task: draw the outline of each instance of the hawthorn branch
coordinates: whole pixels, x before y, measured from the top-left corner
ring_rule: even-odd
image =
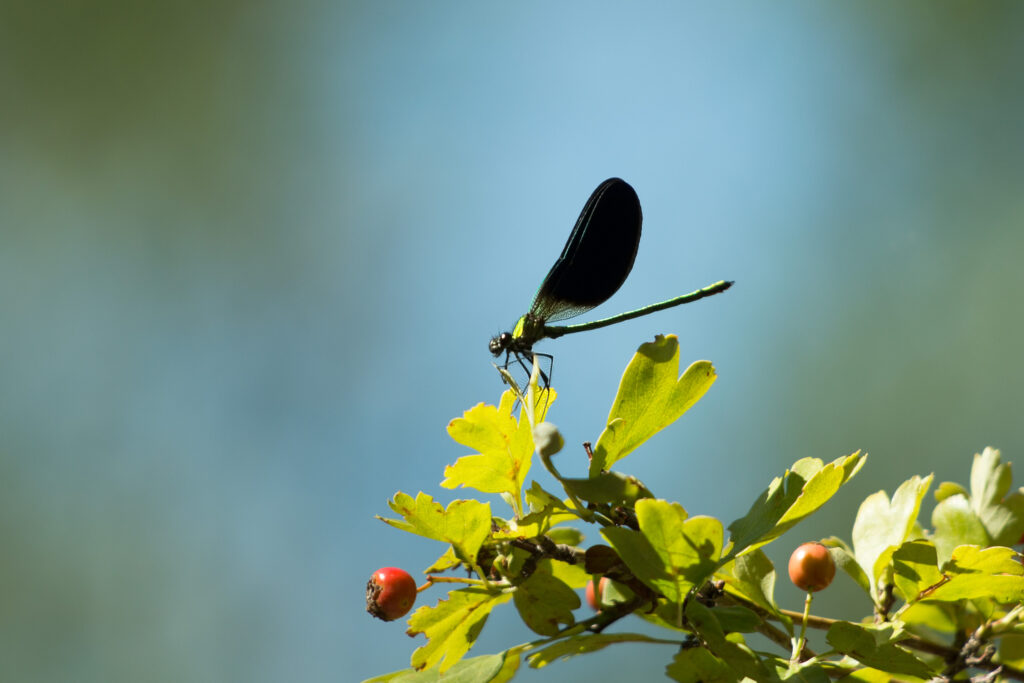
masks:
[[[758,626],[757,631],[784,649],[789,649],[792,645],[792,641],[787,633],[769,623],[768,619],[775,616],[762,608],[741,598],[725,593],[718,601],[724,605],[741,605],[757,613],[762,619]],[[800,654],[802,661],[818,656],[805,643]],[[817,619],[811,615],[808,624],[812,626],[810,619]],[[798,613],[797,618],[803,618]]]
[[[965,668],[976,668],[991,672],[999,669],[999,675],[1015,680],[1024,681],[1024,671],[1016,668],[991,662],[991,654],[987,658],[977,648],[974,634],[988,636],[987,632],[978,633],[988,625],[983,625],[959,648],[942,645],[914,635],[909,635],[897,643],[901,646],[913,650],[943,657],[948,662],[955,662],[961,658],[968,666],[958,669],[958,673]],[[809,615],[807,624],[814,628],[826,630],[839,620]],[[772,614],[746,601],[742,601],[749,608],[770,619],[775,617]],[[781,609],[780,613],[793,619],[802,619],[802,613]],[[945,674],[939,680],[952,680],[952,675],[948,679]]]
[[[548,558],[564,562],[572,565],[582,563],[585,556],[585,552],[573,546],[565,544],[557,544],[544,534],[533,539],[529,539],[521,537],[511,539],[509,544],[530,553],[530,557],[526,559],[520,572],[520,580],[527,580],[535,571],[539,560]]]

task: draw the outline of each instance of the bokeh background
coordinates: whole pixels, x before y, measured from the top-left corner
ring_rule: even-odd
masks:
[[[690,511],[735,520],[771,478],[799,457],[871,452],[867,467],[826,510],[775,545],[778,560],[802,540],[848,534],[860,499],[918,473],[964,482],[972,454],[991,444],[1012,461],[1024,453],[1022,343],[1024,216],[1024,6],[1017,3],[466,3],[57,0],[0,4],[0,681],[354,681],[406,666],[415,641],[363,612],[364,581],[377,566],[427,567],[443,549],[375,521],[396,490],[457,498],[439,487],[443,468],[465,452],[445,435],[446,422],[479,401],[496,402],[501,389],[485,343],[524,312],[593,187],[614,174],[634,184],[645,207],[644,237],[630,280],[595,316],[612,314],[729,278],[738,283],[728,294],[608,329],[547,342],[540,349],[556,353],[559,400],[551,414],[571,445],[597,438],[629,355],[656,333],[678,333],[684,360],[712,359],[720,378],[700,405],[620,465]],[[630,645],[522,674],[523,681],[658,680],[671,651]],[[476,651],[479,655],[533,638],[509,607],[495,612]],[[868,609],[849,581],[817,603],[822,614],[852,617]],[[569,474],[585,468],[575,445],[560,463]],[[799,609],[800,596],[780,586],[783,599]]]

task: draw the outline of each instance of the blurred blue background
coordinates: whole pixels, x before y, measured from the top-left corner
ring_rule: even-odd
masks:
[[[693,513],[736,519],[774,475],[802,456],[831,459],[863,448],[872,454],[863,472],[823,513],[771,547],[780,559],[802,540],[849,532],[860,499],[918,473],[964,482],[972,454],[991,444],[1012,461],[1024,450],[1020,255],[1024,246],[1024,6],[1012,3],[543,3],[510,5],[206,1],[169,3],[61,0],[50,3],[4,2],[0,11],[0,523],[1,538],[0,679],[7,681],[353,681],[406,666],[417,642],[363,612],[364,582],[378,566],[427,567],[443,549],[375,521],[394,491],[427,491],[445,501],[467,494],[439,489],[443,468],[465,452],[444,433],[448,421],[479,401],[496,402],[502,387],[485,344],[522,314],[596,184],[619,175],[637,188],[645,213],[644,237],[630,280],[593,318],[658,301],[727,278],[737,285],[721,297],[538,347],[557,356],[555,420],[570,443],[559,466],[572,475],[585,469],[577,443],[599,436],[621,372],[636,346],[659,333],[678,333],[684,361],[712,359],[720,380],[690,413],[620,465]],[[523,681],[658,680],[672,652],[653,646],[616,648],[521,675]],[[510,607],[494,613],[476,655],[533,639]],[[849,583],[815,604],[823,615],[855,617],[868,609]],[[781,586],[783,600],[799,609],[800,597]]]

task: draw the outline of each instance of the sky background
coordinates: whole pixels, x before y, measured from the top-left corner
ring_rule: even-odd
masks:
[[[364,583],[377,566],[398,565],[418,575],[444,548],[375,521],[395,491],[427,492],[446,502],[463,494],[439,488],[444,466],[467,452],[446,436],[447,422],[479,402],[495,403],[502,388],[485,344],[523,314],[593,188],[610,175],[630,181],[644,205],[644,234],[630,279],[592,319],[679,295],[723,278],[737,281],[727,294],[602,330],[541,343],[556,359],[559,400],[550,413],[570,444],[558,466],[569,476],[585,471],[577,444],[600,434],[623,368],[638,345],[659,333],[678,334],[683,362],[711,359],[720,378],[698,406],[619,466],[694,513],[736,520],[771,479],[800,457],[836,458],[862,448],[871,454],[863,471],[823,512],[771,546],[777,561],[804,540],[849,533],[860,499],[918,474],[966,482],[972,454],[991,444],[1013,462],[1023,453],[1024,215],[1024,6],[1016,3],[469,3],[60,0],[0,3],[0,582],[0,680],[52,682],[355,681],[406,666],[417,641],[364,613]],[[625,646],[520,674],[522,681],[657,680],[673,653],[660,646]],[[509,605],[492,615],[475,655],[533,639]],[[827,616],[856,618],[869,609],[850,581],[841,578],[814,608]],[[784,606],[801,608],[796,590],[779,586]]]

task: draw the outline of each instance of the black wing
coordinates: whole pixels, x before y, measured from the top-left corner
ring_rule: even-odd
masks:
[[[612,178],[600,184],[587,201],[560,256],[548,273],[534,297],[530,313],[546,322],[563,320],[583,313],[606,301],[620,288],[633,266],[641,234],[642,214],[639,200],[633,188],[622,179]]]

